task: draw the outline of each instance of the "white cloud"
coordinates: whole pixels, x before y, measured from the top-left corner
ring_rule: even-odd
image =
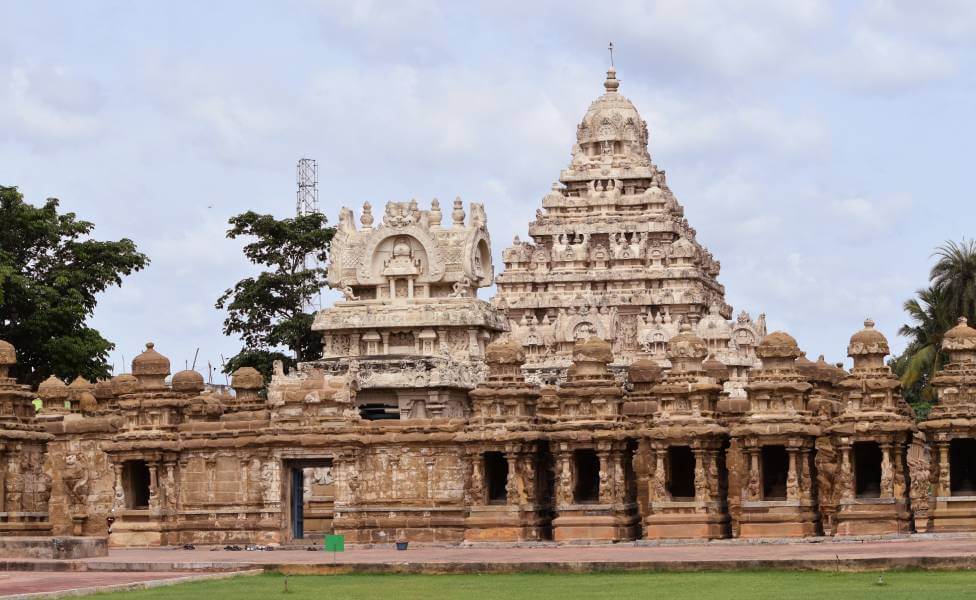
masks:
[[[77,77],[63,67],[37,67],[13,66],[5,73],[0,73],[0,123],[15,140],[23,141],[37,147],[91,140],[102,128],[100,113],[103,100],[98,84]]]

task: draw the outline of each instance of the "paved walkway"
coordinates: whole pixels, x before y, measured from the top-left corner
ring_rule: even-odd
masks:
[[[66,561],[34,560],[0,561],[0,596],[13,594],[176,578],[192,573],[262,569],[293,573],[382,572],[509,572],[523,570],[682,570],[762,568],[863,570],[899,567],[934,568],[976,568],[976,537],[914,537],[882,540],[840,541],[835,540],[757,543],[726,541],[648,546],[637,544],[579,546],[491,547],[442,547],[420,546],[398,551],[391,547],[353,548],[334,556],[331,552],[299,550],[251,551],[160,549],[116,549],[106,557]]]
[[[165,573],[121,572],[0,572],[0,597],[16,596],[22,594],[60,592],[85,588],[100,588],[107,586],[176,579],[194,575],[190,573],[176,572]]]

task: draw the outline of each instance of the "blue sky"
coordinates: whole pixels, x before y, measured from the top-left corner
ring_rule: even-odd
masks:
[[[976,4],[962,1],[790,2],[443,2],[0,2],[0,184],[15,185],[35,204],[52,195],[95,225],[98,238],[131,237],[154,262],[103,296],[92,323],[119,346],[112,359],[121,368],[150,340],[180,368],[200,348],[200,364],[237,353],[239,341],[221,335],[222,314],[212,306],[221,292],[250,271],[236,242],[224,239],[227,217],[249,209],[285,216],[294,211],[294,165],[304,155],[319,160],[321,205],[333,221],[343,204],[358,209],[364,201],[453,199],[485,203],[496,259],[515,234],[521,234],[569,156],[577,122],[602,88],[609,40],[614,41],[621,92],[633,100],[649,124],[651,157],[664,169],[700,240],[719,258],[728,301],[738,310],[766,313],[770,327],[790,331],[810,355],[843,360],[848,337],[870,315],[898,350],[905,344],[895,333],[904,320],[900,304],[925,282],[933,248],[945,240],[974,236],[976,208],[970,175],[976,137],[974,68]]]

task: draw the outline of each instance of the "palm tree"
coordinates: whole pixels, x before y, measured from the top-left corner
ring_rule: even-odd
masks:
[[[904,308],[913,324],[902,325],[898,334],[908,337],[910,341],[904,353],[891,363],[895,373],[899,375],[903,389],[910,393],[914,388],[919,400],[931,402],[934,398],[934,391],[928,384],[946,361],[941,349],[942,338],[945,332],[954,325],[955,321],[949,309],[946,294],[939,287],[934,286],[916,291],[918,297],[904,302]]]
[[[976,261],[976,240],[964,241],[960,243],[950,241],[939,247],[933,255],[939,258],[929,274],[932,287],[940,291],[947,311],[957,317],[965,316],[972,322],[976,322]]]

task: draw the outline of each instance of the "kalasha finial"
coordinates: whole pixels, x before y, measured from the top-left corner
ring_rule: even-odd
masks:
[[[967,326],[968,324],[968,318],[964,316],[962,316],[958,318],[958,324],[962,326]]]
[[[611,64],[609,69],[607,72],[607,78],[604,85],[606,92],[609,93],[616,92],[619,87],[619,81],[616,77],[616,70],[613,61],[613,45],[611,41],[608,47],[610,55],[610,60]]]
[[[864,325],[865,329],[873,329],[875,325],[875,322],[870,318],[866,318],[864,322]]]

